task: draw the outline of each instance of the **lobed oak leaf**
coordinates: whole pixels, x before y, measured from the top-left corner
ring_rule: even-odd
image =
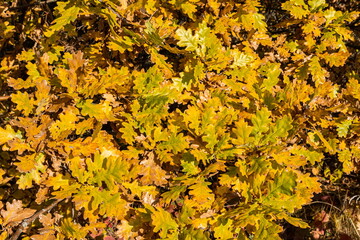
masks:
[[[261,67],[260,70],[261,73],[267,77],[264,79],[261,87],[264,89],[269,91],[278,83],[280,74],[281,74],[280,64],[278,63],[267,63],[267,64]]]
[[[280,226],[275,223],[270,219],[265,218],[265,216],[260,216],[257,221],[258,221],[259,226],[256,228],[257,230],[254,235],[254,239],[258,240],[263,239],[281,240],[280,236],[279,235],[283,230],[281,226]]]
[[[197,10],[196,8],[197,6],[189,1],[186,1],[182,3],[181,2],[180,7],[184,13],[188,15],[191,19],[195,20],[195,18],[194,14],[195,14]],[[194,2],[194,0],[191,1]],[[197,0],[195,0],[196,3]]]
[[[21,175],[17,182],[19,186],[19,189],[26,189],[31,187],[33,180],[36,184],[40,184],[41,181],[47,177],[46,171],[46,167],[44,164],[45,157],[44,154],[40,153],[34,156],[34,163],[35,161],[34,167],[36,168],[33,168],[29,171],[24,174]],[[25,161],[29,161],[26,158],[25,159]],[[32,166],[31,162],[30,167]],[[20,166],[23,167],[25,166]]]
[[[100,104],[95,104],[92,99],[87,99],[86,101],[82,101],[77,104],[77,107],[81,108],[81,114],[84,116],[88,115],[88,116],[96,118],[98,121],[103,122],[111,121],[116,120],[111,107],[108,102],[104,101]]]
[[[49,177],[44,183],[46,186],[51,187],[55,190],[57,190],[61,188],[59,187],[64,187],[69,186],[69,176],[65,176],[61,174],[58,174],[54,177]]]
[[[338,136],[341,137],[346,137],[349,131],[349,129],[353,122],[353,120],[349,119],[343,121],[342,122],[337,124],[337,128]]]
[[[186,186],[175,186],[171,188],[170,189],[170,190],[166,192],[165,192],[160,196],[162,196],[164,201],[166,204],[170,204],[171,201],[174,201],[178,199],[181,193],[185,192],[186,188]]]
[[[0,127],[0,145],[4,144],[14,139],[22,139],[22,134],[19,132],[21,131],[15,132],[13,129],[10,125],[6,125],[5,129]]]
[[[314,58],[313,56],[309,63],[309,68],[310,72],[312,75],[316,86],[318,86],[324,83],[329,75],[329,72],[323,68],[320,64],[320,60],[319,57],[315,56]]]
[[[275,126],[272,126],[270,129],[270,133],[266,136],[265,141],[265,142],[268,141],[273,142],[277,141],[277,138],[281,137],[285,137],[287,136],[289,131],[293,128],[292,124],[292,120],[291,116],[287,115],[280,119],[279,119],[275,122]]]
[[[271,121],[271,112],[266,108],[262,108],[261,110],[256,112],[256,115],[251,118],[251,122],[253,123],[253,134],[256,135],[266,132],[270,129],[269,128]]]
[[[39,234],[33,235],[29,238],[31,238],[31,240],[56,240],[56,230],[51,228],[43,228],[39,229]]]
[[[23,173],[24,172],[28,172],[35,168],[36,166],[35,167],[36,162],[35,158],[37,154],[35,152],[34,154],[22,156],[17,156],[17,160],[21,161],[19,162],[15,162],[14,165],[16,165],[18,171]]]
[[[36,197],[35,202],[39,205],[49,198],[48,194],[49,190],[47,187],[44,187],[42,185],[36,194]]]
[[[60,5],[59,3],[58,5],[58,9],[60,6],[62,10],[61,15],[60,17],[56,18],[54,22],[55,24],[50,27],[44,34],[47,37],[51,37],[55,32],[60,30],[65,26],[75,20],[76,20],[78,14],[81,9],[80,7],[74,5],[66,9],[64,5],[66,4],[65,2]]]
[[[43,81],[38,81],[36,84],[37,91],[35,93],[36,100],[35,103],[38,107],[36,110],[37,114],[38,113],[42,112],[45,108],[49,101],[49,95],[51,87],[46,80],[41,80]]]
[[[310,10],[313,11],[318,11],[322,9],[327,6],[326,1],[327,0],[309,0],[308,3],[309,7],[310,5]]]
[[[340,151],[338,151],[338,157],[340,162],[342,162],[343,167],[342,171],[347,174],[351,173],[350,172],[355,170],[355,166],[353,160],[353,156],[352,152],[348,149],[344,149]]]
[[[151,218],[152,222],[151,222],[154,227],[154,232],[159,232],[159,236],[164,239],[168,237],[177,231],[178,227],[178,225],[176,221],[171,217],[171,214],[160,207],[156,207],[156,208],[152,210]]]
[[[64,219],[63,219],[61,224],[60,229],[63,234],[70,239],[84,239],[87,234],[87,231],[83,228],[82,228],[80,224],[73,222],[74,221],[70,218],[66,218]]]
[[[9,77],[7,81],[9,86],[15,89],[15,90],[26,89],[30,88],[35,86],[35,83],[28,78],[29,79],[24,80],[20,78],[14,79],[16,78]]]
[[[29,61],[34,60],[35,56],[35,53],[33,49],[28,49],[30,50],[24,50],[19,54],[17,54],[16,58],[18,59],[16,60],[22,61],[31,62]]]
[[[336,67],[343,66],[350,55],[350,53],[346,51],[341,51],[334,53],[330,53],[326,52],[320,55],[329,65],[331,67],[335,66]]]
[[[181,47],[186,47],[185,50],[190,51],[194,51],[197,49],[198,45],[198,38],[196,37],[197,36],[192,34],[192,30],[190,29],[186,30],[182,27],[181,27],[177,30],[176,31],[176,38],[179,40],[178,45]]]
[[[72,131],[76,129],[76,124],[75,124],[78,120],[79,110],[74,107],[70,106],[68,107],[63,109],[63,111],[59,116],[60,119],[51,125],[49,129],[52,137],[53,139],[58,140],[66,138]]]
[[[310,13],[308,8],[307,4],[305,4],[304,0],[290,0],[283,3],[282,4],[282,8],[285,10],[289,11],[292,16],[294,16],[295,19],[301,19],[306,16]]]
[[[353,78],[350,78],[346,86],[346,88],[347,94],[348,94],[357,99],[360,100],[360,81],[358,79],[351,77]]]
[[[121,238],[128,239],[132,239],[136,237],[137,235],[138,234],[134,231],[133,230],[134,226],[130,225],[128,221],[124,219],[122,219],[120,224],[118,224],[116,228],[117,228],[116,235],[120,237]]]
[[[77,183],[71,183],[71,185],[62,185],[60,190],[52,192],[52,196],[53,195],[55,199],[63,199],[71,197],[74,194],[78,192],[79,192],[79,187],[80,189],[81,185]]]
[[[119,220],[123,220],[126,215],[129,207],[127,201],[121,198],[120,193],[116,193],[114,194],[109,191],[103,190],[105,191],[94,191],[90,193],[93,198],[91,205],[94,210],[98,209],[99,213],[100,214],[106,216],[115,218]]]
[[[14,199],[12,203],[8,202],[6,204],[6,209],[7,210],[3,209],[0,211],[2,218],[3,216],[3,221],[2,225],[5,226],[11,223],[14,223],[19,222],[23,220],[32,216],[36,211],[35,209],[25,208],[23,208],[23,205],[21,200],[16,200]]]
[[[215,196],[212,192],[212,190],[207,186],[211,185],[211,183],[203,181],[201,181],[189,187],[190,190],[189,193],[192,197],[192,200],[198,203],[199,205],[198,207],[201,209],[209,209],[211,206],[215,198]]]
[[[253,57],[243,52],[238,51],[240,50],[234,49],[236,50],[231,51],[231,55],[233,56],[234,60],[232,65],[231,66],[232,68],[243,67],[249,64],[254,61]]]
[[[30,62],[28,62],[26,66],[27,70],[27,74],[29,75],[28,79],[32,81],[33,83],[37,83],[36,82],[41,76],[40,71],[39,73],[37,64]]]
[[[131,196],[134,197],[143,198],[146,196],[156,196],[158,193],[156,189],[156,186],[151,185],[153,186],[145,185],[146,186],[139,185],[139,182],[135,181],[133,182],[123,182],[122,185],[127,189],[131,191]]]
[[[143,167],[140,172],[139,174],[143,176],[141,177],[140,181],[145,185],[149,185],[154,184],[158,186],[161,186],[166,184],[169,177],[167,174],[167,172],[162,169],[154,160],[154,153],[150,152],[145,160],[141,161],[140,163]]]
[[[221,217],[218,221],[220,222],[218,226],[214,228],[214,235],[216,239],[226,240],[235,238],[234,237],[234,233],[230,230],[232,229],[233,220],[229,219],[221,219]]]
[[[81,121],[77,123],[75,128],[76,130],[76,134],[81,135],[83,135],[87,130],[94,129],[94,127],[96,120],[93,118],[88,118],[88,119]]]
[[[181,152],[187,148],[189,144],[188,143],[186,140],[186,139],[182,133],[178,134],[174,131],[175,132],[172,132],[168,138],[168,140],[163,142],[164,143],[159,144],[159,147],[162,147],[168,150],[170,150],[175,154],[177,154],[179,152]]]
[[[36,105],[36,101],[31,97],[29,95],[27,92],[20,92],[19,90],[19,92],[12,94],[11,95],[11,101],[18,105],[17,106],[16,108],[21,111],[23,111],[25,116],[27,116],[33,111],[34,105],[35,103]]]
[[[235,123],[235,127],[233,130],[236,136],[236,139],[232,139],[232,142],[237,145],[244,145],[252,142],[253,138],[254,137],[250,137],[251,132],[252,134],[253,128],[253,127],[248,125],[248,124],[243,118],[236,122]]]

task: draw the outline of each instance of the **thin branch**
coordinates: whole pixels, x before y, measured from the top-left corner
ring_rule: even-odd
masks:
[[[47,207],[43,209],[40,210],[30,217],[22,221],[22,222],[15,233],[9,240],[17,240],[20,235],[25,229],[25,228],[38,218],[41,214],[48,212],[52,209],[58,204],[65,199],[59,199],[57,200]]]
[[[11,96],[0,96],[0,101],[5,101],[11,98]]]

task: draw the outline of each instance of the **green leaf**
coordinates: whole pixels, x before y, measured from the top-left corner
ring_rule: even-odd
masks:
[[[51,37],[55,32],[60,30],[65,26],[73,21],[77,19],[77,16],[81,8],[80,8],[76,6],[73,6],[61,12],[61,16],[55,19],[54,23],[56,23],[54,25],[50,27],[50,28],[45,34],[46,37]]]
[[[306,157],[309,162],[313,165],[317,162],[321,162],[321,161],[324,157],[325,156],[321,153],[316,151],[312,151],[305,148],[304,147],[298,148],[295,147],[290,150],[291,153],[294,154]]]
[[[98,121],[103,122],[112,121],[117,119],[114,117],[112,107],[105,101],[101,104],[94,104],[92,99],[87,99],[86,101],[82,101],[77,104],[76,106],[80,108],[81,108],[81,114],[84,116],[88,115],[97,119]]]
[[[62,233],[69,238],[74,239],[83,239],[87,235],[87,231],[83,229],[82,229],[81,225],[73,222],[72,219],[68,218],[64,218],[62,221],[61,226],[60,228]]]
[[[185,191],[187,187],[185,186],[175,186],[170,189],[170,191],[165,192],[162,194],[163,200],[164,200],[166,204],[168,204],[172,201],[174,201],[178,199],[181,193],[185,192]]]
[[[253,238],[253,240],[261,240],[266,239],[277,240],[281,240],[281,239],[278,234],[283,231],[282,227],[278,225],[270,220],[267,219],[263,216],[261,216],[259,220],[259,226]]]
[[[281,74],[280,63],[267,63],[267,64],[260,68],[260,70],[266,77],[263,82],[262,84],[262,88],[269,91],[278,83],[279,79],[279,75]]]
[[[196,159],[195,158],[192,154],[188,153],[184,153],[186,154],[183,154],[183,158],[181,160],[182,171],[186,173],[186,174],[193,175],[197,174],[201,171],[200,170],[197,165]]]
[[[337,124],[337,128],[338,136],[341,137],[346,137],[348,133],[349,129],[350,125],[351,127],[352,121],[351,119],[348,119],[341,122],[342,123]]]
[[[327,0],[309,0],[308,3],[309,7],[310,5],[310,10],[312,11],[316,10],[320,10],[327,6],[326,1]]]
[[[296,181],[297,177],[295,173],[290,171],[284,170],[282,172],[277,174],[275,177],[274,181],[272,184],[271,183],[269,196],[272,196],[277,197],[279,193],[280,194],[292,195],[294,188],[296,185]]]
[[[308,7],[305,3],[304,0],[290,0],[283,3],[282,4],[282,8],[285,10],[289,11],[291,15],[293,15],[295,19],[300,19],[304,17],[308,14],[309,14]]]
[[[274,127],[273,125],[270,132],[266,137],[265,142],[269,141],[273,142],[277,141],[277,138],[282,137],[286,137],[288,133],[288,131],[292,129],[292,121],[291,116],[286,116],[282,118],[277,120]]]
[[[192,30],[190,29],[186,30],[182,27],[176,31],[176,37],[179,41],[177,44],[181,47],[186,47],[185,50],[190,51],[194,51],[197,49],[198,41],[197,37],[196,36],[192,34]]]
[[[254,126],[253,129],[253,134],[257,134],[266,132],[269,130],[269,126],[271,122],[271,117],[270,119],[271,113],[268,109],[264,107],[259,111],[256,112],[256,115],[251,118],[251,122],[252,122]]]

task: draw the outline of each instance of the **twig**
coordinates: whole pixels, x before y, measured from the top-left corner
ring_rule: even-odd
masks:
[[[5,101],[11,98],[11,96],[0,96],[0,101]]]
[[[17,240],[20,235],[24,230],[27,226],[37,219],[40,215],[49,211],[53,208],[59,203],[65,199],[59,199],[57,200],[47,207],[43,209],[40,210],[30,217],[22,221],[22,222],[15,233],[9,240]]]
[[[337,210],[342,213],[344,213],[342,212],[344,211],[330,203],[322,201],[315,201],[311,202],[307,204],[304,205],[320,204],[322,204],[327,205]]]

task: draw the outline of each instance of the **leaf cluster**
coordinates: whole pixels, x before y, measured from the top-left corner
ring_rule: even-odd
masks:
[[[359,59],[356,46],[360,11],[337,9],[325,0],[289,0],[285,1],[257,0],[234,1],[212,0],[147,0],[68,0],[31,3],[4,1],[0,7],[1,48],[0,79],[0,145],[0,216],[1,240],[16,234],[19,226],[42,209],[46,209],[19,234],[35,239],[91,239],[109,236],[123,239],[279,239],[284,221],[301,228],[308,227],[307,223],[292,215],[310,201],[315,194],[321,192],[321,179],[338,180],[342,175],[359,171],[360,148],[359,135],[360,131],[359,108],[360,94]],[[326,166],[325,158],[334,158],[333,166]]]

